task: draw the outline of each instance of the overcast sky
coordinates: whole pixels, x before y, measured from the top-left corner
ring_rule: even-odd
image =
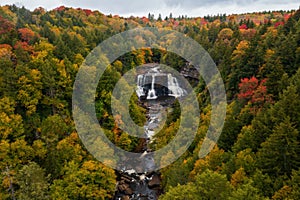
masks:
[[[1,0],[0,5],[13,4],[20,6],[24,6],[29,9],[32,10],[37,7],[43,7],[50,10],[62,5],[78,8],[76,7],[98,10],[105,14],[110,14],[124,16],[147,16],[149,12],[153,14],[157,17],[160,12],[164,16],[169,16],[169,13],[172,13],[174,17],[181,15],[194,16],[192,17],[223,13],[229,14],[236,13],[236,14],[241,13],[270,10],[285,10],[298,9],[300,5],[299,0],[211,0],[143,0],[70,0]]]

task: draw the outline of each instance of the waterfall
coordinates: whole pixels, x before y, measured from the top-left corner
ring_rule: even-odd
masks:
[[[148,93],[147,99],[150,99],[148,100],[152,99],[156,99],[157,98],[154,86],[156,85],[154,85],[155,83],[155,76],[153,73],[152,77],[151,88]]]
[[[168,74],[160,71],[158,67],[156,67],[151,69],[147,72],[143,74],[139,74],[136,81],[137,83],[137,87],[136,92],[139,98],[143,98],[148,100],[152,100],[156,99],[160,97],[167,97],[167,96],[176,98],[181,97],[186,95],[186,91],[182,88],[181,88],[177,78],[171,74],[169,72]]]
[[[145,94],[143,86],[144,84],[144,79],[145,79],[143,75],[138,75],[137,84],[137,88],[136,92],[139,98],[142,96],[146,95]]]
[[[170,90],[169,96],[174,96],[175,98],[179,97],[184,96],[184,91],[179,85],[176,77],[174,77],[170,74],[168,74],[168,86],[169,92]]]
[[[162,124],[164,124],[166,108],[171,105],[171,103],[175,101],[175,98],[183,96],[188,93],[180,87],[180,79],[178,79],[170,73],[162,72],[158,66],[150,69],[144,70],[136,77],[136,86],[137,84],[136,92],[139,98],[145,100],[151,100],[149,101],[140,101],[147,109],[147,121],[144,126],[144,135],[145,137],[142,141],[138,150],[141,154],[140,157],[142,161],[140,165],[145,167],[145,172],[132,169],[138,166],[131,166],[131,165],[124,167],[120,172],[117,185],[116,186],[117,190],[114,199],[117,200],[125,199],[132,200],[139,200],[143,199],[154,200],[158,199],[161,192],[161,178],[159,172],[153,170],[157,167],[151,149],[149,145],[155,141],[155,135]],[[130,158],[124,162],[130,162]],[[173,97],[171,98],[165,98],[167,97]]]

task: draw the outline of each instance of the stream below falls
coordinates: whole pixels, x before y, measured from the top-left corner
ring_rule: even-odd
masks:
[[[156,171],[152,171],[144,173],[138,173],[132,169],[126,169],[117,172],[118,176],[117,190],[114,200],[157,200],[161,192],[161,182],[160,173]],[[147,166],[149,169],[154,168],[155,163],[153,159],[149,155],[147,158],[147,152],[153,151],[149,148],[149,144],[151,143],[153,135],[155,134],[154,130],[159,126],[162,119],[162,114],[165,107],[158,101],[153,101],[149,102],[144,103],[147,109],[147,121],[144,127],[146,138],[147,139],[143,140],[141,156],[145,156],[147,162]]]
[[[116,172],[118,176],[114,200],[157,200],[162,191],[161,186],[161,179],[159,171],[154,171],[155,167],[154,159],[148,153],[152,151],[148,145],[153,141],[153,137],[157,129],[163,124],[165,119],[166,109],[173,104],[175,99],[185,96],[186,91],[180,87],[179,81],[172,74],[163,72],[156,66],[152,66],[138,75],[136,78],[137,88],[136,92],[140,100],[140,102],[147,110],[147,121],[144,126],[145,139],[141,139],[141,156],[143,156],[145,161],[144,166],[146,166],[148,172],[138,173],[132,168],[124,169]]]

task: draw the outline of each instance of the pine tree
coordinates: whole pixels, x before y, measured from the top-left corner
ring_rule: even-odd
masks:
[[[274,128],[273,132],[267,140],[261,145],[262,147],[258,152],[258,162],[260,167],[263,171],[268,173],[273,176],[287,175],[291,175],[292,169],[297,169],[300,165],[300,148],[298,140],[297,140],[299,133],[295,126],[291,123],[289,118],[285,118],[283,122],[282,122]]]
[[[162,17],[160,13],[157,20],[159,21],[162,21]]]

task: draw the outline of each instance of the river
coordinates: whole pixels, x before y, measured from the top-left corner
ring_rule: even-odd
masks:
[[[162,191],[161,186],[161,181],[160,172],[151,170],[155,168],[154,160],[148,153],[152,151],[150,148],[150,143],[153,142],[153,138],[155,131],[164,121],[164,116],[166,108],[172,104],[176,98],[184,96],[185,92],[180,86],[176,78],[172,74],[163,72],[155,65],[137,76],[137,88],[136,92],[140,100],[140,103],[147,109],[147,121],[144,126],[145,139],[140,140],[142,144],[140,146],[142,147],[140,153],[145,159],[148,172],[142,173],[138,173],[132,169],[125,169],[121,171],[117,171],[118,178],[117,179],[116,191],[114,199],[117,200],[157,200]]]

